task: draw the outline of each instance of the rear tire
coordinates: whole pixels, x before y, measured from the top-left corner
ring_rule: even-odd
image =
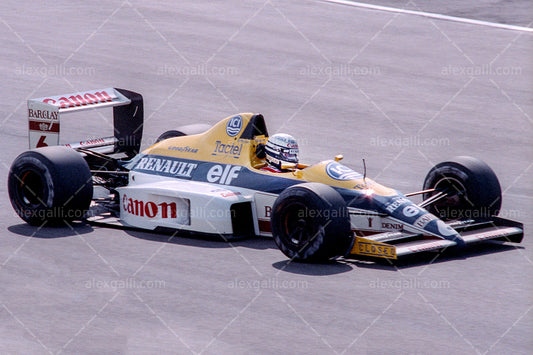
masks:
[[[278,197],[273,205],[271,223],[274,240],[282,252],[292,260],[307,262],[319,262],[347,254],[352,245],[354,240],[351,234],[350,220],[346,204],[340,194],[331,187],[323,184],[315,183],[304,183],[287,188]]]
[[[191,124],[193,125],[188,125],[180,127],[175,130],[170,130],[163,133],[157,138],[156,143],[157,143],[166,139],[183,136],[199,134],[204,132],[211,128],[211,126],[206,124]]]
[[[82,218],[89,207],[93,193],[92,176],[88,165],[81,155],[70,148],[59,146],[51,146],[24,152],[16,158],[11,167],[8,178],[8,190],[12,206],[20,217],[31,225],[41,225],[46,222],[52,225],[57,225],[62,223]]]
[[[427,210],[444,220],[451,220],[477,218],[485,218],[498,215],[502,202],[500,184],[493,170],[484,162],[476,158],[465,156],[459,156],[445,162],[439,163],[429,171],[424,182],[424,189],[436,189],[436,191],[424,194],[424,200],[441,191],[448,191],[448,196],[426,207]]]

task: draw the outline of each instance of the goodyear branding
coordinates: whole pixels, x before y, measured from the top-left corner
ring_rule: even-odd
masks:
[[[243,122],[241,117],[242,116],[238,115],[230,118],[227,123],[226,127],[226,131],[227,135],[231,137],[235,137],[241,131]]]
[[[197,153],[199,149],[188,146],[169,146],[168,149],[171,150],[186,153]]]
[[[328,176],[336,180],[342,181],[346,181],[355,179],[359,179],[363,177],[360,173],[358,173],[347,167],[337,162],[331,162],[326,165],[326,172]]]
[[[242,143],[236,143],[236,142],[225,144],[220,141],[216,141],[214,151],[210,154],[215,155],[230,155],[236,158],[240,157],[242,151],[243,145]]]

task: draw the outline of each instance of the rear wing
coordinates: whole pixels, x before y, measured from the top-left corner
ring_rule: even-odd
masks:
[[[96,150],[105,153],[117,153],[122,152],[131,157],[139,153],[141,143],[143,124],[143,100],[142,95],[131,91],[114,88],[108,88],[97,90],[92,90],[70,94],[46,97],[28,100],[29,142],[29,149],[52,145],[59,145],[60,125],[60,114],[84,110],[108,107],[113,107],[113,115],[114,135],[65,145],[74,148],[82,148]]]

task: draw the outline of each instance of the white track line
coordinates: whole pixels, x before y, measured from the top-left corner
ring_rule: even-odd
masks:
[[[457,17],[433,13],[403,9],[369,4],[346,0],[320,0],[318,1],[333,3],[355,7],[364,8],[381,11],[392,12],[419,16],[437,19],[457,22],[484,26],[517,31],[529,32],[533,32],[533,28],[529,27],[518,26],[471,19]]]

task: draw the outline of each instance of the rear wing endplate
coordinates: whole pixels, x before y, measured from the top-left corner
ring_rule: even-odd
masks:
[[[115,153],[122,152],[130,156],[138,154],[141,144],[143,124],[143,100],[142,95],[128,90],[113,88],[99,89],[69,94],[32,99],[28,100],[29,142],[30,149],[51,145],[59,145],[60,123],[60,114],[84,110],[108,107],[113,107],[113,114],[114,136],[99,138],[65,145],[75,148],[107,148],[107,152]]]

